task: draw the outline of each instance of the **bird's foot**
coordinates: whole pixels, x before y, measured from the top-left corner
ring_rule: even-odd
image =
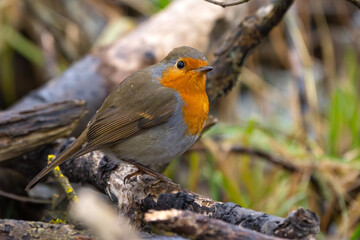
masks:
[[[149,168],[141,164],[134,162],[130,161],[126,161],[132,164],[137,167],[138,170],[126,176],[125,175],[124,182],[125,185],[126,181],[131,179],[131,178],[140,174],[146,174],[150,175],[159,180],[164,182],[168,182],[169,181],[164,175]]]

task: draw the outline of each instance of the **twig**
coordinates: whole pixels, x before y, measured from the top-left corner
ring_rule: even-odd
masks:
[[[232,6],[242,4],[247,2],[251,0],[240,0],[227,3],[223,2],[219,2],[214,0],[204,0],[210,3],[212,3],[216,5],[218,5],[224,8],[230,6]]]
[[[6,192],[2,190],[0,190],[0,196],[1,196],[18,201],[22,202],[26,202],[42,204],[49,204],[53,201],[47,199],[43,199],[31,198],[23,196],[22,196],[15,194]]]
[[[239,154],[245,154],[261,158],[273,164],[280,166],[286,170],[292,172],[303,172],[304,170],[299,166],[286,160],[279,157],[274,156],[260,149],[242,147],[240,146],[232,146],[229,150],[229,152]],[[193,146],[190,150],[197,151],[205,151],[208,149],[200,142],[199,142]]]
[[[300,172],[304,170],[290,162],[270,154],[261,150],[257,149],[246,148],[238,146],[234,146],[229,150],[232,152],[242,154],[247,154],[252,156],[256,156],[267,160],[268,161],[276,165],[278,165],[287,170],[291,172]]]
[[[346,0],[348,1],[355,5],[356,7],[360,8],[360,1],[358,0]]]
[[[63,175],[62,171],[61,171],[59,166],[58,166],[56,167],[55,167],[53,171],[52,171],[57,181],[59,182],[66,194],[67,199],[70,201],[72,200],[76,202],[78,201],[78,198],[76,194],[67,177]],[[55,155],[48,155],[48,165],[55,157]]]

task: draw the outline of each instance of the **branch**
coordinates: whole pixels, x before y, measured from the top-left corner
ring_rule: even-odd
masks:
[[[214,102],[219,97],[227,93],[235,84],[239,75],[246,58],[261,42],[269,33],[282,19],[284,15],[293,2],[293,0],[272,0],[270,3],[260,8],[255,15],[246,18],[231,32],[234,32],[223,44],[216,54],[217,58],[213,64],[214,70],[208,73],[207,90],[210,102]]]
[[[169,231],[193,239],[200,239],[217,240],[222,239],[233,240],[237,239],[246,240],[280,240],[280,238],[270,236],[246,229],[240,226],[236,226],[222,221],[188,211],[184,211],[172,209],[173,210],[153,211],[153,210],[145,214],[145,220],[161,230]]]
[[[224,8],[229,6],[233,6],[245,3],[251,0],[240,0],[227,3],[223,2],[221,2],[213,0],[204,0],[210,3],[212,3],[216,5],[218,5]]]
[[[74,225],[60,224],[53,224],[41,222],[28,221],[16,220],[4,219],[0,219],[0,236],[4,236],[8,238],[5,239],[52,239],[85,239],[83,240],[92,239],[97,239],[88,232],[76,229]]]
[[[237,146],[233,146],[230,150],[232,152],[242,154],[246,154],[262,158],[273,164],[281,166],[283,168],[288,171],[293,172],[302,172],[303,170],[298,166],[290,162],[278,157],[272,155],[264,151],[258,149],[254,149]]]
[[[0,239],[33,239],[52,240],[57,239],[80,240],[98,240],[99,238],[93,235],[93,233],[86,230],[78,229],[77,226],[70,224],[57,224],[40,222],[32,221],[14,220],[8,219],[0,219]],[[156,240],[186,240],[179,237],[175,238],[171,236],[159,236],[146,233],[141,233],[140,235],[143,239]],[[113,226],[117,223],[114,222],[109,225]],[[126,239],[132,239],[131,237]],[[118,227],[121,229],[121,226]]]
[[[15,194],[11,193],[1,190],[0,191],[0,196],[1,196],[18,201],[22,202],[26,202],[42,204],[51,204],[52,202],[51,200],[43,199],[39,199],[22,196]]]
[[[260,149],[244,147],[233,145],[228,151],[235,154],[247,154],[247,155],[261,158],[275,165],[277,165],[290,172],[303,172],[306,170],[301,167],[293,163],[288,160],[272,155],[269,153]],[[204,152],[208,150],[207,149],[201,142],[198,142],[192,146],[190,150],[196,151],[200,151]]]

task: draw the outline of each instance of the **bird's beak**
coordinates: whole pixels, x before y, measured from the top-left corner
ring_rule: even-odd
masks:
[[[213,67],[211,66],[205,66],[201,67],[195,70],[198,72],[201,73],[206,73],[213,70]]]

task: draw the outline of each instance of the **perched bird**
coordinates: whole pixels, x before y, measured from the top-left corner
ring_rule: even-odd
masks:
[[[206,89],[206,73],[214,68],[209,66],[205,57],[201,52],[193,48],[184,46],[172,50],[162,61],[143,70],[137,72],[128,77],[119,84],[105,100],[101,107],[92,118],[83,132],[67,149],[62,152],[49,164],[26,186],[27,191],[55,167],[67,160],[75,158],[95,150],[102,150],[112,158],[134,163],[139,169],[143,166],[157,172],[162,170],[172,159],[182,154],[192,146],[199,136],[208,117],[209,105]]]

